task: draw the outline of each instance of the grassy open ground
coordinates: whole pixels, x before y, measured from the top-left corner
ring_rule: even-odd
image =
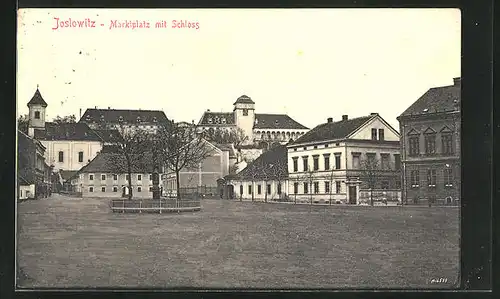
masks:
[[[18,265],[21,275],[17,287],[138,287],[293,288],[351,288],[454,287],[459,272],[459,210],[455,208],[419,208],[285,205],[217,200],[203,200],[203,211],[177,214],[119,214],[110,212],[108,200],[59,198],[18,203]],[[431,279],[447,278],[447,284],[430,284]]]

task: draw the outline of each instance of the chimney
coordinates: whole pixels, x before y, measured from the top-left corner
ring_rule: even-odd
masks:
[[[342,119],[343,121],[348,120],[348,115],[342,115]]]
[[[95,106],[95,109],[97,109],[97,106]]]
[[[333,119],[334,118],[331,117],[327,118],[327,122],[330,123],[334,122],[333,121]]]
[[[461,77],[455,77],[457,78],[453,78],[454,84],[456,86],[460,86],[461,84]]]
[[[108,105],[108,110],[110,110],[110,107]]]
[[[210,109],[207,109],[207,112],[210,112]]]
[[[82,114],[82,110],[80,107],[79,112],[79,119],[81,119]]]
[[[28,126],[28,136],[33,137],[34,137],[34,128],[30,126],[29,128]]]

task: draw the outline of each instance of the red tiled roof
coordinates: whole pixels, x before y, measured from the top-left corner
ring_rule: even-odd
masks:
[[[102,141],[101,137],[94,131],[85,123],[68,123],[58,124],[49,122],[45,122],[45,130],[36,129],[34,130],[35,136],[34,134],[35,139],[46,140],[63,140]]]
[[[255,114],[256,120],[253,128],[256,129],[309,129],[285,114]]]
[[[241,180],[262,179],[266,179],[270,180],[280,178],[282,179],[288,176],[287,157],[287,150],[286,146],[279,145],[262,154],[255,160],[245,167],[242,171],[235,175],[235,179]]]
[[[168,119],[163,111],[155,110],[139,110],[117,109],[95,109],[87,109],[79,121],[79,122],[94,123],[104,122],[111,123],[117,123],[121,121],[128,123],[137,123],[138,121],[146,123],[162,122],[166,122]]]
[[[215,112],[205,111],[201,119],[199,125],[210,126],[217,126],[234,125],[235,123],[234,118],[234,114],[231,112]]]
[[[78,171],[78,173],[127,173],[126,166],[125,158],[123,155],[110,151],[102,151],[91,161],[88,164]],[[139,163],[133,163],[132,168],[132,173],[149,173],[153,171],[152,156],[150,153],[145,153]]]

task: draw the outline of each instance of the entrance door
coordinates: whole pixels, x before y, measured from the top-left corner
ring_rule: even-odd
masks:
[[[349,204],[356,204],[357,202],[357,197],[356,186],[349,186]]]

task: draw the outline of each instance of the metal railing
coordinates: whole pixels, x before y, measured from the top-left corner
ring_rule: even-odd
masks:
[[[147,199],[133,200],[121,199],[117,200],[111,200],[110,205],[112,212],[126,213],[143,213],[147,212],[152,213],[172,212],[191,211],[197,211],[201,210],[201,204],[200,200],[188,200],[166,199]]]

